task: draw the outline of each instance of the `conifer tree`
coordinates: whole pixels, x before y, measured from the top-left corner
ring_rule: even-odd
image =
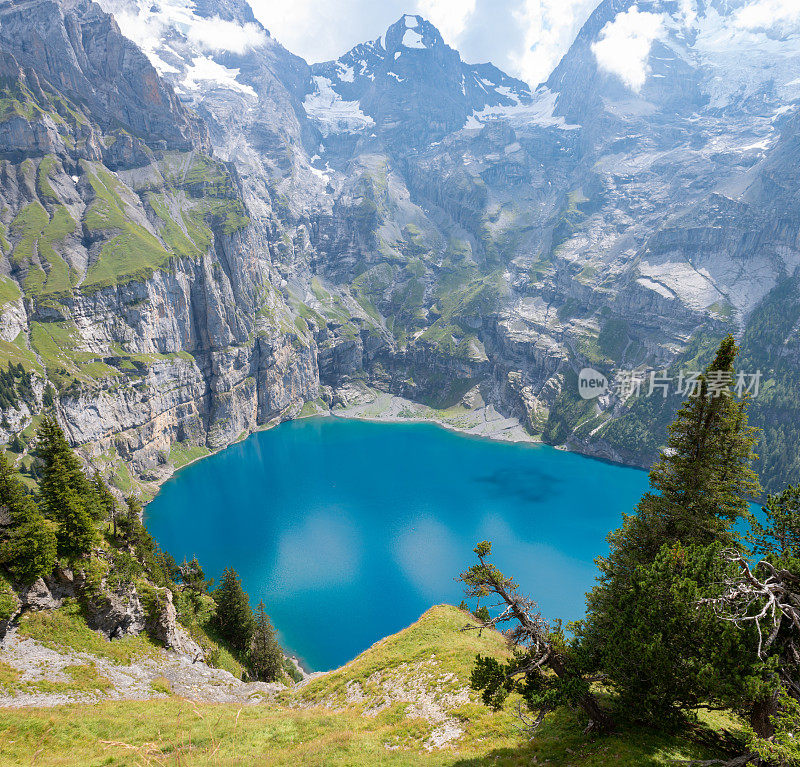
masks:
[[[265,682],[273,682],[279,680],[283,667],[283,652],[275,636],[275,631],[270,619],[265,611],[263,601],[260,601],[255,614],[253,635],[248,659],[250,668],[257,680]]]
[[[97,497],[93,486],[81,469],[77,458],[70,448],[61,429],[53,419],[45,417],[38,431],[37,452],[43,462],[42,477],[40,487],[40,505],[46,516],[58,524],[58,555],[72,559],[79,558],[90,552],[98,537],[93,520],[97,515]]]
[[[245,657],[249,649],[254,630],[254,621],[247,594],[243,590],[239,577],[233,568],[225,568],[219,588],[214,593],[216,608],[211,625],[239,656]]]
[[[664,543],[676,543],[706,545],[716,542],[731,545],[736,541],[731,529],[738,518],[747,515],[749,499],[759,495],[761,488],[752,467],[757,430],[747,424],[747,399],[738,399],[730,394],[715,394],[716,381],[734,381],[734,363],[739,351],[732,336],[728,336],[721,344],[715,358],[701,377],[696,395],[687,398],[670,426],[667,446],[650,471],[651,490],[641,499],[635,515],[625,518],[623,526],[609,537],[611,555],[600,563],[603,572],[630,564],[651,563]]]
[[[741,709],[764,692],[760,671],[748,649],[749,636],[714,622],[713,618],[697,609],[697,601],[711,594],[724,573],[719,551],[738,544],[732,524],[747,512],[749,499],[761,491],[751,467],[756,433],[747,423],[747,401],[728,394],[714,395],[720,381],[733,382],[737,346],[732,337],[727,337],[702,377],[697,395],[686,400],[671,426],[667,448],[650,471],[651,491],[642,498],[635,515],[626,517],[622,527],[609,536],[610,554],[597,560],[600,572],[597,585],[587,597],[587,616],[578,628],[578,642],[585,670],[602,671],[619,694],[620,707],[638,718],[661,724],[680,716],[680,710],[700,705],[703,700],[722,700]]]
[[[14,476],[13,469],[5,454],[0,453],[0,508],[7,513],[11,523],[8,528],[7,538],[0,543],[0,559],[20,582],[27,584],[33,582],[36,578],[49,575],[54,568],[57,552],[56,525],[42,515],[31,497],[25,493],[22,485]]]
[[[780,493],[769,495],[762,509],[764,522],[755,519],[751,520],[751,528],[750,541],[754,554],[761,556],[774,555],[782,559],[793,559],[800,560],[800,485],[788,487]],[[795,565],[800,566],[799,560]]]
[[[95,472],[94,478],[93,482],[97,499],[97,504],[102,513],[102,517],[112,523],[114,538],[117,534],[117,506],[115,498],[102,478],[99,472]]]
[[[135,548],[138,540],[138,530],[141,524],[141,519],[143,511],[141,504],[134,495],[130,495],[125,499],[126,503],[126,508],[123,513],[118,519],[117,523],[119,531],[126,541]]]

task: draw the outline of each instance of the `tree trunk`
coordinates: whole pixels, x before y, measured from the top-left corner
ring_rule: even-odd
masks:
[[[771,697],[757,701],[753,706],[750,713],[750,723],[753,729],[758,736],[765,739],[774,735],[774,728],[771,718],[777,713],[778,707],[778,699],[776,694]]]
[[[615,723],[610,715],[602,709],[594,695],[590,692],[588,692],[578,699],[578,704],[590,719],[589,730],[606,732],[614,728]],[[565,678],[568,674],[565,664],[562,657],[557,652],[553,651],[546,665],[560,678]]]

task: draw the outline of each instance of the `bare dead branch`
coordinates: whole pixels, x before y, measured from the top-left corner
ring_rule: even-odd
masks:
[[[758,636],[758,657],[763,659],[766,655],[766,650],[773,645],[784,625],[789,624],[800,637],[800,597],[797,593],[800,579],[788,571],[777,568],[764,559],[756,565],[756,571],[764,571],[768,577],[759,579],[741,553],[733,549],[727,549],[721,554],[727,562],[737,565],[739,569],[737,575],[726,579],[722,585],[724,590],[721,596],[700,600],[700,604],[709,606],[722,619],[740,626],[754,623]],[[790,649],[800,660],[800,653],[796,644],[792,643]],[[765,638],[763,625],[766,621],[769,631]]]

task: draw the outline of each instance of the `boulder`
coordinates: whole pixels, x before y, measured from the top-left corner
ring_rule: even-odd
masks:
[[[108,591],[91,601],[88,610],[87,621],[91,628],[100,631],[109,638],[121,638],[127,635],[138,635],[145,629],[147,620],[144,608],[134,585],[128,584]]]
[[[164,646],[190,658],[195,662],[199,660],[204,660],[204,653],[201,647],[194,641],[186,630],[177,623],[177,612],[174,605],[172,592],[169,588],[158,589],[159,599],[159,610],[150,616],[147,627],[152,637],[157,641],[162,642]]]

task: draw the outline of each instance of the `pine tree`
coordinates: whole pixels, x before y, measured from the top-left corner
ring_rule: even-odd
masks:
[[[58,524],[58,554],[69,559],[79,558],[89,553],[97,540],[97,532],[94,525],[94,519],[97,515],[97,498],[94,487],[81,469],[77,458],[70,448],[59,425],[52,418],[44,418],[38,431],[37,452],[43,462],[42,477],[40,488],[40,505],[46,516]]]
[[[249,649],[254,630],[254,621],[247,594],[243,590],[241,583],[235,570],[231,568],[225,568],[219,588],[214,593],[216,608],[211,625],[229,645],[235,651],[241,656],[245,656]]]
[[[42,515],[31,497],[25,493],[22,485],[13,475],[13,469],[5,454],[0,453],[0,507],[7,513],[11,523],[8,527],[8,537],[0,543],[0,559],[20,582],[28,584],[40,577],[49,575],[53,570],[57,555],[56,525]]]
[[[123,514],[118,517],[117,524],[119,532],[124,538],[128,544],[136,548],[139,538],[139,531],[143,510],[140,502],[135,496],[131,495],[126,498],[126,508]]]
[[[112,523],[114,538],[117,534],[117,506],[115,498],[102,478],[99,472],[95,472],[94,478],[93,482],[97,499],[97,506],[101,511],[102,517]]]
[[[612,555],[607,562],[612,567],[615,552],[618,564],[633,561],[640,564],[651,562],[665,542],[706,545],[716,542],[733,545],[736,540],[731,528],[738,518],[748,515],[748,501],[762,492],[758,480],[752,469],[757,430],[749,426],[747,420],[747,399],[738,400],[732,395],[713,396],[713,381],[734,380],[734,364],[738,351],[734,338],[729,335],[721,344],[716,356],[701,378],[698,393],[686,400],[670,426],[667,447],[650,470],[651,491],[643,497],[634,516],[626,518],[623,527],[610,536]]]
[[[181,582],[188,591],[198,594],[206,593],[211,585],[212,581],[207,579],[201,565],[195,556],[190,562],[185,561],[179,566],[178,571]]]
[[[54,406],[55,398],[55,393],[52,385],[48,383],[43,393],[42,398],[43,407],[49,410]]]
[[[750,541],[754,555],[774,555],[782,559],[800,559],[800,486],[789,486],[780,493],[768,495],[766,503],[762,508],[764,519],[763,523],[756,519],[751,520]]]
[[[622,527],[609,536],[610,553],[597,561],[600,572],[597,585],[587,597],[587,616],[578,629],[578,643],[586,670],[602,670],[618,693],[621,708],[641,719],[660,724],[680,716],[680,709],[696,707],[704,700],[715,699],[743,708],[748,704],[742,696],[757,697],[764,690],[744,632],[722,626],[697,609],[696,601],[713,593],[716,584],[723,576],[720,549],[738,545],[732,524],[748,510],[748,499],[761,491],[751,467],[756,433],[747,423],[747,400],[728,395],[712,396],[715,382],[733,380],[737,347],[732,337],[727,337],[702,377],[698,396],[687,399],[671,425],[667,448],[650,472],[652,491],[643,496],[635,515],[626,517]]]
[[[200,608],[201,599],[201,595],[208,593],[212,581],[207,579],[201,566],[196,556],[188,563],[184,558],[184,562],[178,567],[178,576],[183,586],[183,591],[188,594],[190,602],[196,611]]]
[[[283,668],[283,652],[275,636],[275,630],[265,611],[263,601],[260,601],[255,614],[253,635],[248,659],[250,668],[258,681],[273,682],[280,678]]]

